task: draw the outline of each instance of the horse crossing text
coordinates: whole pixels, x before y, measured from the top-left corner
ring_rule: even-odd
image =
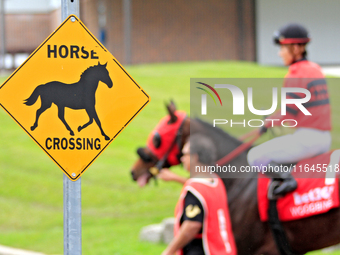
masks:
[[[59,45],[47,45],[47,57],[50,58],[58,58],[58,56],[61,58],[75,58],[80,59],[78,58],[85,59],[89,59],[87,58],[94,59],[99,59],[98,55],[97,54],[94,50],[89,51],[84,48],[86,47],[82,46],[81,48],[77,45],[72,45],[68,46],[64,45],[57,46]]]
[[[64,137],[63,138],[53,137],[55,138],[48,137],[45,142],[45,146],[47,150],[68,150],[66,149],[73,150],[100,150],[101,148],[101,142],[99,138],[93,139],[95,138],[70,138],[68,139]]]

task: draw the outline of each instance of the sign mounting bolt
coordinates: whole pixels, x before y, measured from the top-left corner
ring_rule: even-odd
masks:
[[[71,21],[74,22],[76,21],[75,17],[71,17]]]
[[[74,173],[72,173],[72,177],[75,177],[77,175]]]

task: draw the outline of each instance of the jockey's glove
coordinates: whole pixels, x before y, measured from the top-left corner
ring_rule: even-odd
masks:
[[[268,128],[266,126],[262,126],[260,129],[260,135],[261,135],[267,132]]]

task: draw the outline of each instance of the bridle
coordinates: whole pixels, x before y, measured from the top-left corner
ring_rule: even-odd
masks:
[[[168,115],[160,120],[158,124],[155,128],[150,134],[148,138],[147,145],[148,150],[152,153],[153,156],[149,158],[144,153],[144,158],[141,151],[137,152],[141,157],[144,162],[152,162],[157,158],[156,164],[148,170],[151,176],[155,178],[161,169],[175,165],[180,164],[180,158],[182,154],[181,149],[183,145],[183,131],[185,122],[188,118],[186,113],[183,111],[175,111],[172,115]],[[173,121],[174,117],[177,118]]]
[[[167,162],[168,157],[170,153],[174,148],[177,143],[178,148],[182,148],[181,144],[183,132],[183,128],[186,118],[187,120],[187,115],[182,121],[182,122],[179,128],[176,133],[176,135],[171,144],[171,145],[161,159],[157,162],[155,166],[150,168],[149,171],[152,176],[155,180],[157,180],[157,176],[161,170],[161,169],[165,167],[166,164],[170,166],[171,166],[171,164]],[[182,155],[182,152],[180,152],[179,157]]]
[[[250,148],[253,143],[263,134],[261,133],[256,130],[253,131],[241,137],[239,140],[243,141],[245,139],[251,136],[254,136],[250,141],[243,143],[237,147],[232,151],[216,162],[217,165],[224,165],[228,163],[234,159],[249,148]]]

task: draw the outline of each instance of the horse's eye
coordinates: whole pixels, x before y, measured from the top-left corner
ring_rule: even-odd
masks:
[[[159,133],[157,132],[155,132],[153,137],[152,139],[153,145],[156,147],[154,148],[159,148],[161,145],[161,137]]]

